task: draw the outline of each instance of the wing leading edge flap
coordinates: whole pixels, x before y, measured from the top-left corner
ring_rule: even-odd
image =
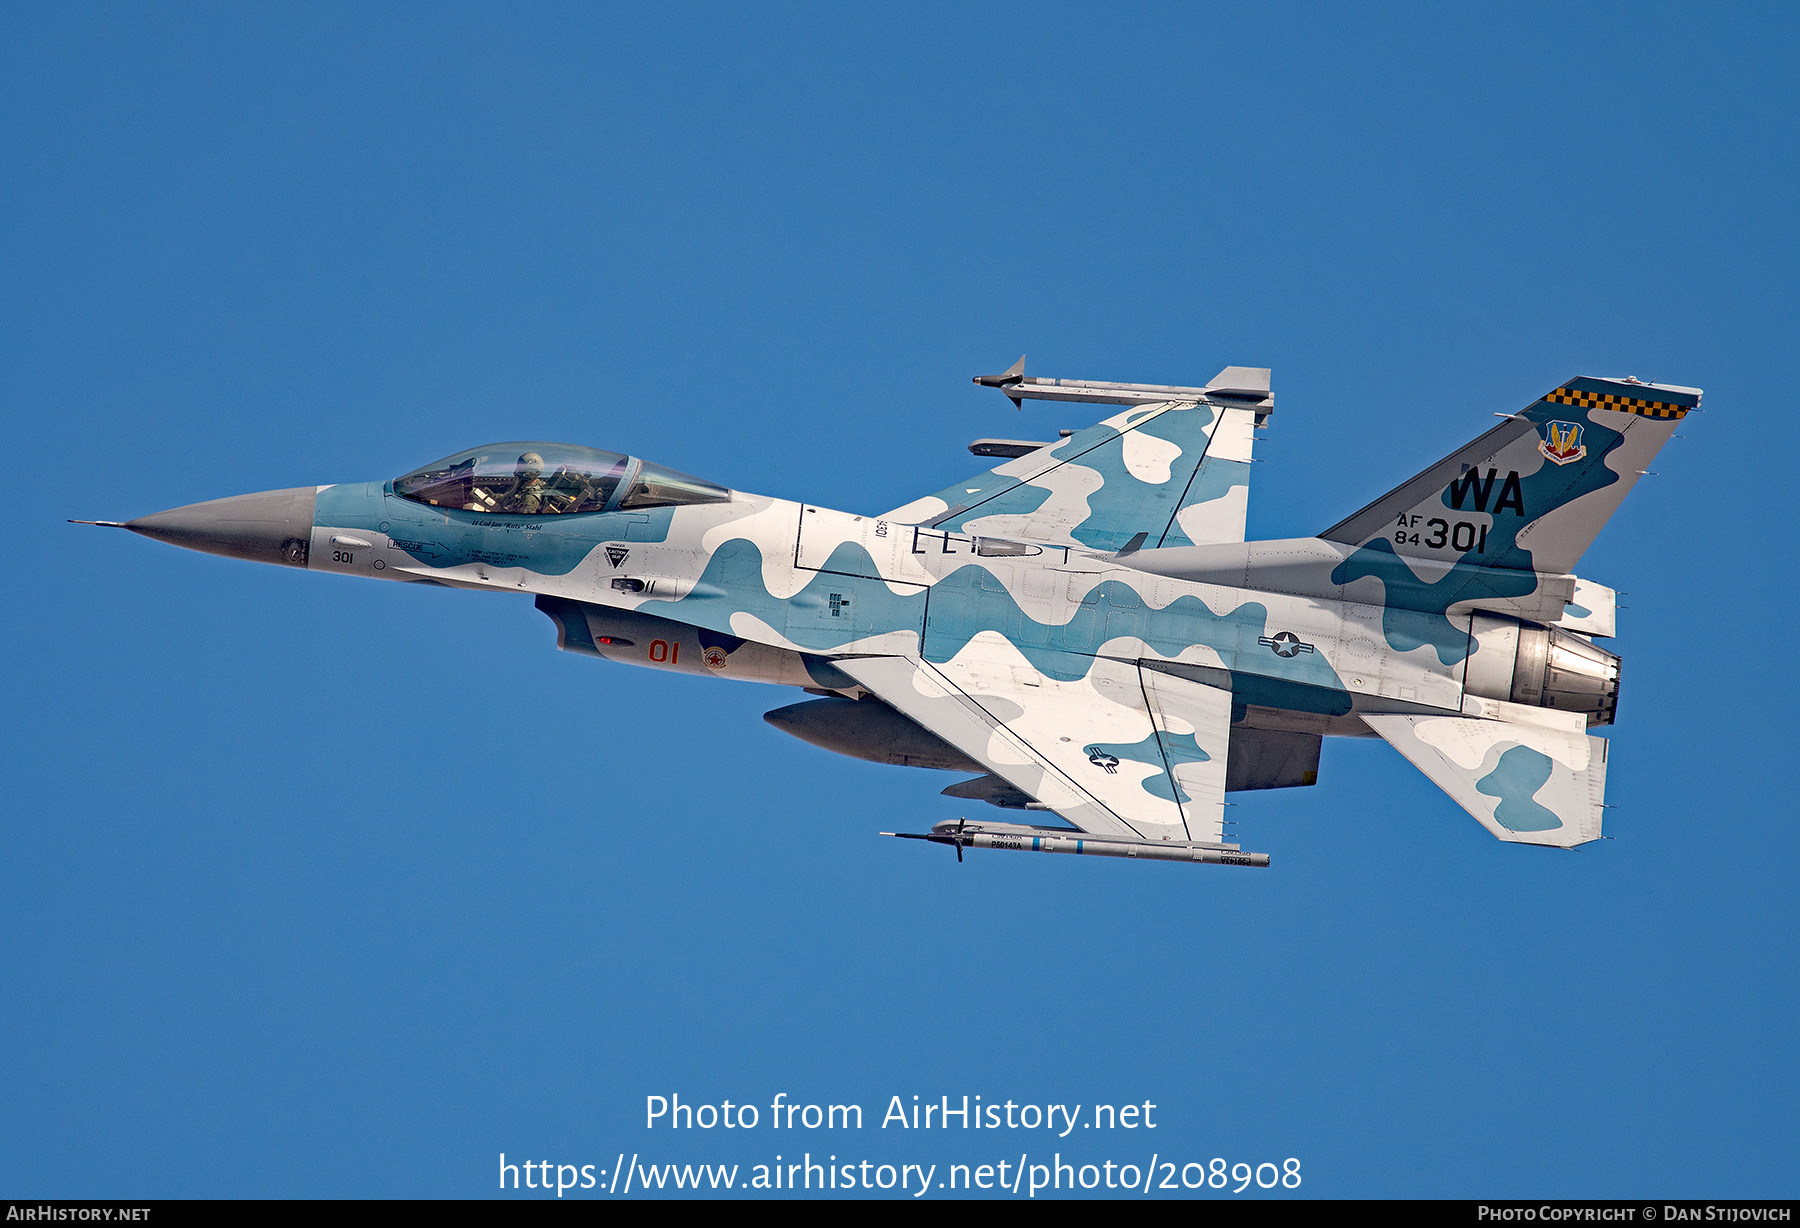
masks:
[[[1393,714],[1363,716],[1364,721],[1500,840],[1568,849],[1600,838],[1608,743],[1581,730],[1523,721]]]
[[[1104,658],[1093,658],[1085,676],[1064,683],[1030,668],[1015,651],[995,645],[995,653],[963,652],[954,661],[934,665],[909,656],[838,659],[832,663],[894,707],[1085,832],[1100,835],[1220,843],[1231,702],[1229,692]]]

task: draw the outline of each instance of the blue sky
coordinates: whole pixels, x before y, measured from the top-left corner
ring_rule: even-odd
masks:
[[[8,1196],[473,1196],[495,1192],[496,1159],[764,1164],[793,1147],[899,1164],[1008,1158],[1302,1160],[1307,1195],[1791,1196],[1798,1123],[1791,610],[1797,25],[1784,5],[1564,6],[478,6],[14,6],[0,16],[0,401],[12,446],[0,879],[0,1192]],[[977,471],[965,442],[1086,425],[1072,407],[1013,407],[967,381],[1024,353],[1033,374],[1191,384],[1228,364],[1272,366],[1278,404],[1249,504],[1252,537],[1314,534],[1573,374],[1635,375],[1708,392],[1579,569],[1622,590],[1623,693],[1609,761],[1610,840],[1566,856],[1500,845],[1381,742],[1328,742],[1317,788],[1234,797],[1242,842],[1275,858],[1268,872],[949,853],[874,835],[961,814],[936,792],[954,777],[830,757],[759,720],[795,693],[655,674],[562,654],[529,601],[297,574],[69,525],[262,489],[385,478],[482,440],[549,438],[639,454],[738,488],[876,513]],[[908,1135],[873,1124],[892,1095],[1029,1103],[1156,1102],[1156,1136]],[[859,1102],[873,1116],[859,1135],[645,1131],[646,1095],[695,1102]]]

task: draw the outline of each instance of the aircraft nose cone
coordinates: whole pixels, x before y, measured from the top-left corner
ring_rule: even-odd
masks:
[[[122,526],[134,532],[189,549],[255,561],[306,567],[318,488],[306,487],[242,495],[199,503],[140,517]]]

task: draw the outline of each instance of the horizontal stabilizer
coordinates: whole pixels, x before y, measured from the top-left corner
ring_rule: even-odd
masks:
[[[1616,634],[1617,594],[1614,589],[1576,578],[1573,595],[1565,605],[1563,616],[1552,625],[1592,637],[1611,637]]]
[[[1582,717],[1518,708],[1532,719],[1518,721],[1404,714],[1365,714],[1364,721],[1498,838],[1505,841],[1568,848],[1600,838],[1608,740],[1586,734]],[[1514,704],[1488,706],[1515,710]]]

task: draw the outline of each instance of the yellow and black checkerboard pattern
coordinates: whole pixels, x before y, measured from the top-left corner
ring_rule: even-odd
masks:
[[[1589,408],[1600,408],[1659,418],[1681,419],[1689,410],[1686,406],[1610,394],[1604,394],[1564,387],[1545,396],[1546,401]]]

